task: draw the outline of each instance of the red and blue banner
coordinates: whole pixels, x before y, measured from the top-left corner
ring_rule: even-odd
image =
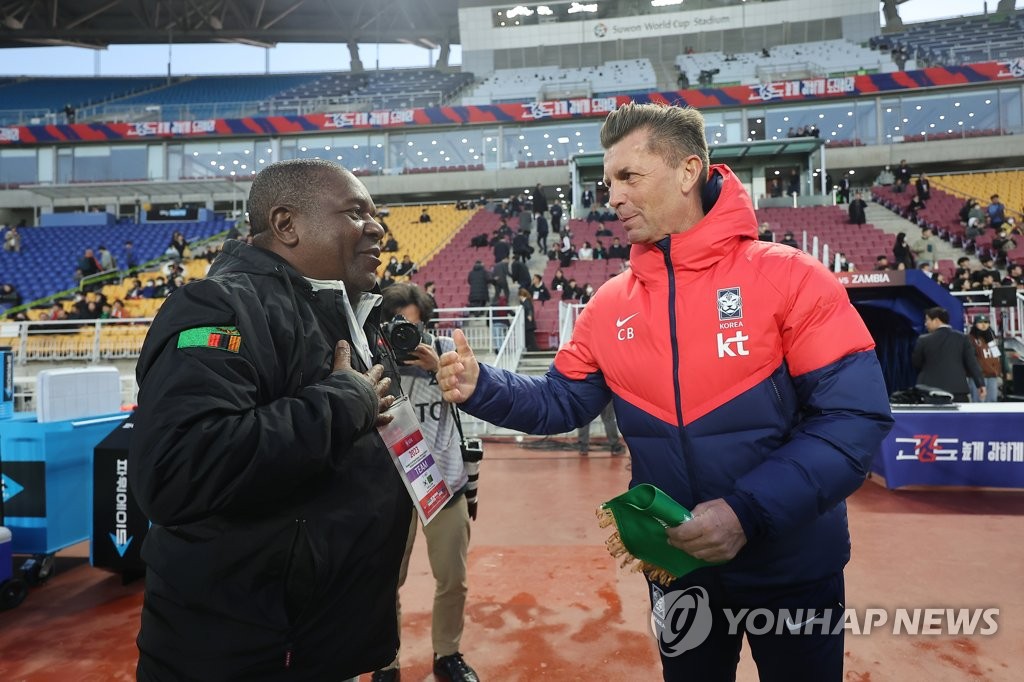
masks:
[[[984,404],[970,406],[963,411],[952,408],[933,408],[929,410],[894,410],[895,425],[872,462],[872,470],[884,478],[887,488],[899,488],[907,486],[955,486],[1009,488],[1024,488],[1024,411],[974,411],[984,409]],[[995,404],[1002,409],[1010,404]]]
[[[1024,79],[1024,58],[1007,61],[868,75],[783,81],[718,88],[701,88],[627,96],[623,95],[550,101],[299,115],[199,120],[122,123],[89,123],[0,127],[0,145],[26,145],[118,141],[169,138],[213,138],[269,135],[273,136],[343,130],[396,129],[438,126],[536,122],[542,120],[560,120],[603,116],[628,101],[649,102],[689,105],[700,110],[827,99],[847,98],[878,93]]]

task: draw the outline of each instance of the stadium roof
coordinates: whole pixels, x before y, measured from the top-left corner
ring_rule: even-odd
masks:
[[[101,48],[114,44],[235,43],[269,47],[281,42],[304,43],[326,42],[337,43],[407,43],[429,48],[458,43],[458,0],[257,0],[52,0],[9,0],[0,5],[0,47],[52,46],[56,45]]]

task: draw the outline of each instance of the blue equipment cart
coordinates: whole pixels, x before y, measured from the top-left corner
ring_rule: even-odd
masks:
[[[13,554],[32,555],[22,566],[22,576],[32,585],[50,577],[55,552],[90,538],[92,467],[92,453],[95,446],[129,415],[124,413],[64,421],[38,423],[34,413],[20,413],[10,419],[0,420],[0,459],[2,466],[5,525],[12,531],[11,548]]]

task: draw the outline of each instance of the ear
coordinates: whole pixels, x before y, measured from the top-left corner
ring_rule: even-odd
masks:
[[[677,174],[680,190],[684,194],[690,194],[699,184],[703,170],[703,165],[699,156],[695,155],[691,155],[685,159],[678,167]]]
[[[283,206],[276,206],[271,209],[270,221],[270,230],[275,240],[281,242],[284,246],[294,247],[298,242],[298,235],[296,230],[295,215],[290,208]]]

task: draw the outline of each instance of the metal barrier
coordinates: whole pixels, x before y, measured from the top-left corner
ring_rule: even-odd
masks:
[[[1024,292],[1017,290],[1015,298],[1015,306],[997,306],[992,304],[993,289],[964,292],[950,292],[960,301],[964,308],[964,327],[969,327],[976,315],[983,314],[987,315],[991,322],[993,331],[999,336],[1013,338],[1024,342],[1024,329],[1021,324],[1024,319]]]
[[[23,367],[34,363],[97,363],[138,358],[152,318],[118,319],[0,322],[0,346],[11,346],[16,365]],[[510,307],[462,308],[437,309],[432,334],[450,337],[455,328],[462,329],[480,362],[515,372],[525,348],[525,319],[520,306]],[[35,374],[21,371],[15,379],[15,408],[24,411],[33,409],[35,386]],[[467,415],[463,421],[468,433],[478,436],[495,433],[497,428]],[[138,393],[133,374],[122,376],[122,401],[133,404]]]

